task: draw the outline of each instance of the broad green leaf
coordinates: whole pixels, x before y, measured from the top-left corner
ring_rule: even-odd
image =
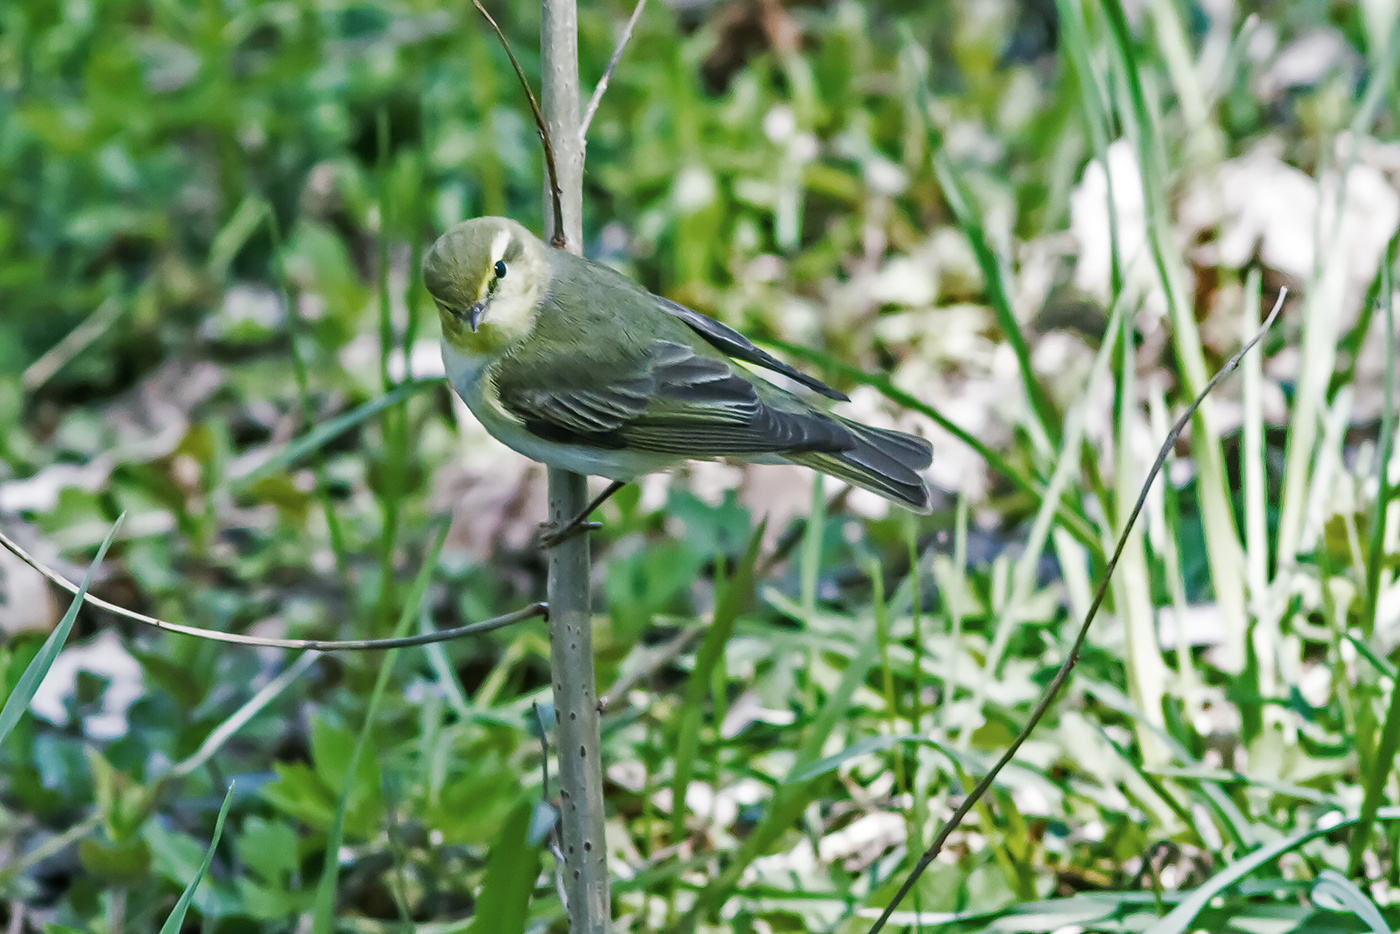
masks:
[[[485,874],[470,933],[479,934],[519,934],[525,930],[528,917],[528,907],[540,869],[541,857],[539,847],[528,839],[532,820],[539,802],[524,798],[517,804],[503,828],[487,859]]]

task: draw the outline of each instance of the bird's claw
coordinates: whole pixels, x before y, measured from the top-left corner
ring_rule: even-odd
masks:
[[[551,523],[541,523],[542,532],[540,540],[541,549],[549,550],[576,536],[602,527],[602,522],[575,520],[557,528]]]

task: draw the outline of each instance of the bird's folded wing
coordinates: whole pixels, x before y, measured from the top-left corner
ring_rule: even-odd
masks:
[[[732,357],[782,374],[827,397],[837,401],[850,401],[849,397],[818,379],[802,372],[770,355],[756,346],[739,332],[714,319],[663,297],[653,296],[662,310],[682,320],[693,330],[713,346]]]
[[[658,339],[644,355],[614,359],[581,372],[550,365],[548,360],[508,358],[494,366],[492,373],[502,407],[534,434],[549,441],[615,449],[628,448],[692,458],[769,453],[847,450],[854,442],[842,424],[813,411],[780,409],[762,400],[752,383],[721,359],[700,355],[684,344]]]

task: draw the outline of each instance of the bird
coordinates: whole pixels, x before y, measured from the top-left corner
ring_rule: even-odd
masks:
[[[439,313],[444,369],[451,387],[491,435],[520,454],[546,465],[614,481],[578,517],[546,533],[546,548],[594,524],[583,521],[610,494],[641,475],[672,469],[685,461],[721,459],[802,465],[878,494],[916,513],[930,512],[931,488],[921,472],[930,466],[933,452],[929,440],[907,433],[864,425],[836,414],[758,375],[751,367],[770,370],[829,400],[850,401],[844,394],[766,353],[737,331],[712,318],[653,293],[612,268],[545,244],[522,224],[504,217],[481,217],[460,222],[441,235],[423,257],[423,282]]]

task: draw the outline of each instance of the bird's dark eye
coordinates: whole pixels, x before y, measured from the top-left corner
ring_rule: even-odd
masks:
[[[494,271],[496,279],[502,279],[506,276],[507,270],[506,264],[502,261],[498,260],[494,265]]]

